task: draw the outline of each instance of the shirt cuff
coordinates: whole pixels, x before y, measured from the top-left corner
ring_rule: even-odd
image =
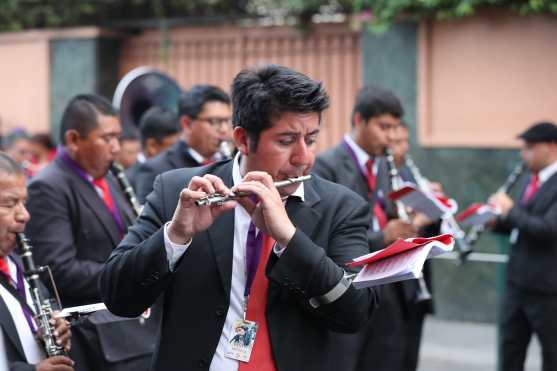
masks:
[[[171,222],[167,222],[164,226],[164,243],[168,262],[170,271],[174,271],[175,266],[177,262],[191,244],[192,240],[189,241],[185,244],[179,244],[173,243],[170,239],[168,235],[167,229],[170,223]]]
[[[281,256],[284,252],[286,248],[286,246],[279,245],[278,243],[275,243],[273,247],[273,251],[276,256],[277,254],[277,257],[281,257]]]

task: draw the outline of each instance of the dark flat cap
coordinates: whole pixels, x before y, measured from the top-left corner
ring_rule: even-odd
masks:
[[[535,124],[529,128],[524,132],[517,137],[527,142],[557,142],[557,125],[551,122],[541,122]]]

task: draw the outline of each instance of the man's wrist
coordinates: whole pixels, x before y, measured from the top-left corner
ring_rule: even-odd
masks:
[[[277,243],[282,246],[286,247],[289,243],[290,241],[293,237],[296,231],[296,228],[292,225],[291,225],[287,227],[289,229],[283,234],[285,235],[281,237],[276,240]]]
[[[168,232],[168,237],[171,242],[175,244],[181,245],[185,245],[189,243],[191,241],[192,237],[192,236],[185,233],[181,233],[176,231],[173,223],[171,222],[168,227],[167,234]]]

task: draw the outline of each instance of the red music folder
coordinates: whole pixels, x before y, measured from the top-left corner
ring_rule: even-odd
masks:
[[[415,279],[420,277],[425,261],[430,258],[452,250],[454,246],[454,238],[449,234],[445,234],[429,238],[421,238],[399,239],[384,249],[356,258],[346,265],[353,267],[363,266],[362,270],[358,273],[353,283],[356,288],[360,288],[390,283],[410,279]]]

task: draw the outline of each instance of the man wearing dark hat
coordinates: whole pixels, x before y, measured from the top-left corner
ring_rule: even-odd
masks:
[[[495,231],[510,234],[511,247],[507,275],[507,282],[501,322],[502,369],[506,371],[522,371],[529,342],[533,333],[538,337],[542,348],[543,370],[557,370],[557,322],[554,317],[557,311],[557,127],[554,123],[544,122],[533,125],[518,137],[523,141],[521,153],[525,166],[531,172],[528,183],[517,200],[513,200],[505,193],[497,193],[490,198],[490,202],[498,206],[502,212],[495,225]]]

